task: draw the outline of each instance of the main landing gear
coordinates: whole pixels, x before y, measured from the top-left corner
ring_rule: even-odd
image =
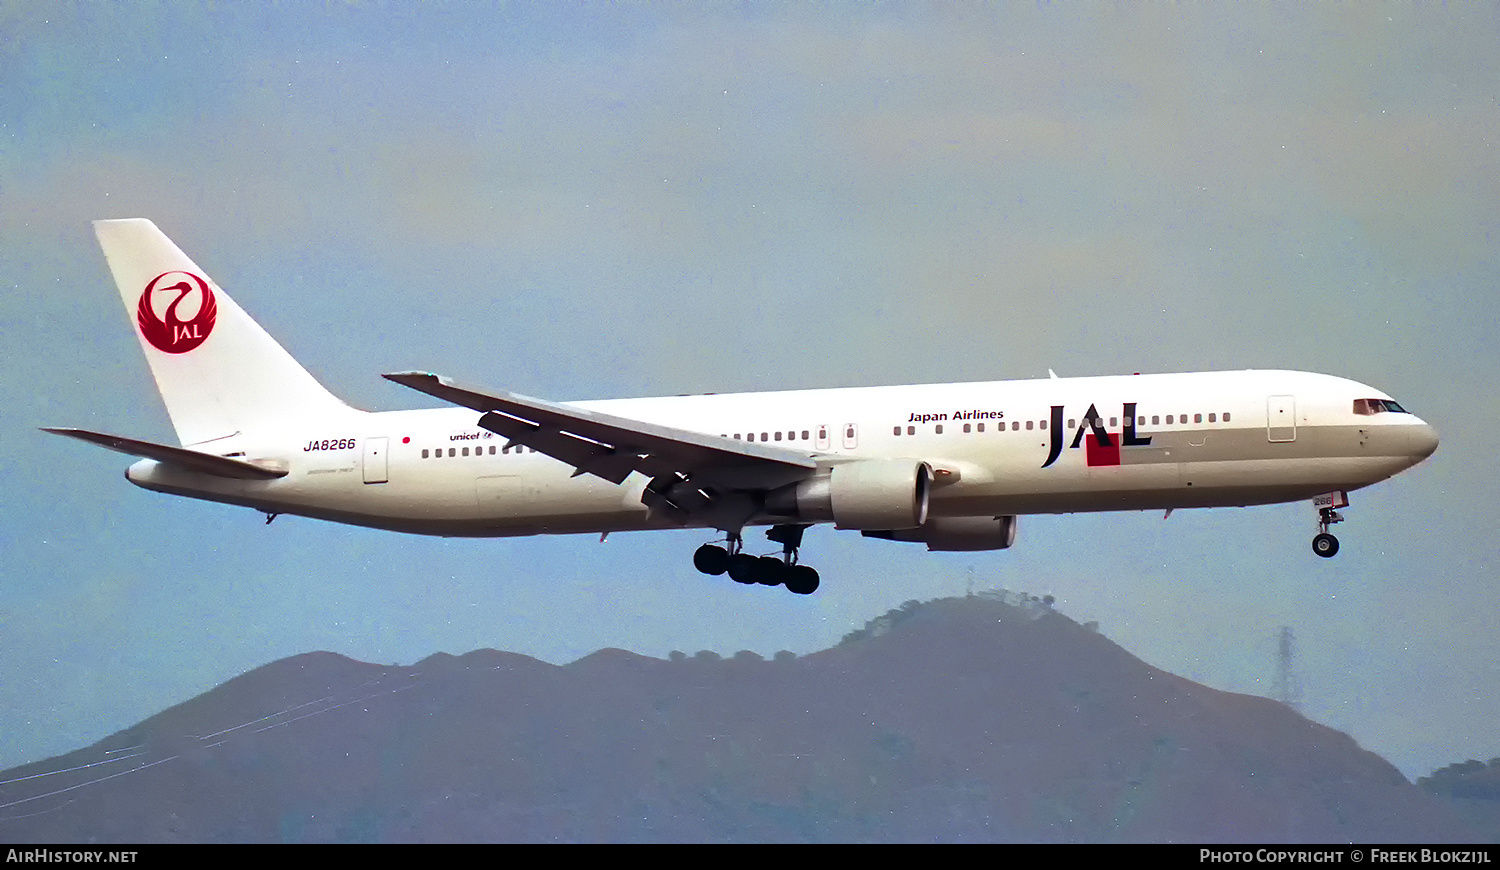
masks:
[[[704,543],[694,554],[694,566],[702,573],[715,576],[727,573],[736,583],[774,586],[783,585],[793,593],[805,595],[815,592],[819,585],[819,575],[815,569],[797,563],[798,552],[806,525],[776,525],[767,531],[767,538],[783,545],[783,557],[767,556],[758,557],[742,552],[743,540],[738,533],[729,533],[727,547]]]
[[[1335,509],[1349,506],[1346,492],[1339,491],[1315,497],[1314,503],[1319,515],[1318,526],[1319,532],[1313,539],[1312,546],[1314,553],[1321,557],[1330,558],[1339,552],[1339,543],[1337,538],[1328,531],[1333,524],[1344,521],[1344,517]]]

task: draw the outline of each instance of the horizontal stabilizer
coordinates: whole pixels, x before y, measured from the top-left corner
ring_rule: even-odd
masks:
[[[236,458],[219,456],[185,448],[171,446],[78,429],[43,427],[42,431],[74,438],[129,455],[143,457],[203,473],[226,478],[249,480],[263,480],[284,477],[288,472],[284,469],[271,468]]]

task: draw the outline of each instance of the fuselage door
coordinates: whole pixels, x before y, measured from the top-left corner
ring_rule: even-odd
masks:
[[[857,448],[857,428],[855,423],[847,423],[843,425],[843,445],[845,449],[851,450]]]
[[[816,449],[820,451],[827,451],[831,448],[830,427],[826,424],[818,424],[816,432]]]
[[[388,482],[388,462],[387,457],[388,437],[372,437],[365,439],[363,457],[363,479],[366,484],[384,483]]]
[[[1268,440],[1272,442],[1290,442],[1296,439],[1295,398],[1289,395],[1268,396],[1267,405],[1267,424]]]

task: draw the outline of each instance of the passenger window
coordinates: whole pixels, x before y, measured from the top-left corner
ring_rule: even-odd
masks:
[[[985,431],[985,423],[981,422],[977,424],[977,431],[981,433]]]
[[[1159,415],[1152,415],[1151,420],[1152,425],[1159,425]]]
[[[971,424],[965,422],[964,426],[963,431],[966,435],[971,432]]]
[[[1013,431],[1018,431],[1020,428],[1020,421],[1013,421],[1011,427]]]
[[[1047,420],[1044,419],[1038,422],[1038,428],[1042,430],[1047,430]]]
[[[810,440],[810,434],[809,430],[802,430],[801,435],[801,439],[805,441],[806,440]]]
[[[423,449],[421,453],[421,458],[429,458],[429,449]]]
[[[896,425],[893,429],[893,435],[897,436],[901,436],[901,427]]]
[[[1194,415],[1194,423],[1202,423],[1202,414],[1198,413]]]
[[[456,448],[450,447],[448,450],[448,455],[450,458],[456,456]]]
[[[907,426],[907,435],[915,435],[915,426]]]
[[[943,434],[944,428],[942,424],[935,424],[935,434]]]
[[[1025,430],[1033,430],[1034,421],[1028,419],[1025,423]]]
[[[1109,427],[1112,428],[1116,427],[1118,418],[1112,416],[1109,421]]]
[[[1229,422],[1231,418],[1229,412],[1223,412],[1223,422]]]
[[[1208,416],[1210,424],[1217,422],[1217,417],[1216,413],[1210,413]]]

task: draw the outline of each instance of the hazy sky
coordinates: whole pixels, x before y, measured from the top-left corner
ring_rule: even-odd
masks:
[[[1293,628],[1303,710],[1418,776],[1452,761],[1500,756],[1495,414],[1500,224],[1500,15],[1493,4],[1133,7],[822,4],[434,5],[74,4],[0,3],[0,547],[0,768],[76,748],[275,658],[321,648],[384,664],[492,646],[562,663],[609,645],[644,653],[818,650],[902,601],[997,587],[1043,594],[1153,664],[1226,691],[1272,693],[1279,627]],[[173,436],[88,221],[149,216],[334,392],[372,411],[435,404],[378,376],[414,368],[557,400],[701,392],[1164,371],[1272,367],[1337,373],[1383,389],[1440,429],[1443,445],[1427,464],[1353,496],[1336,560],[1314,557],[1312,506],[1025,518],[1009,552],[944,555],[822,528],[809,532],[803,557],[823,571],[823,590],[809,598],[699,576],[689,561],[704,532],[450,541],[345,527],[148,493],[121,479],[129,459],[36,430],[70,425],[165,441]]]

